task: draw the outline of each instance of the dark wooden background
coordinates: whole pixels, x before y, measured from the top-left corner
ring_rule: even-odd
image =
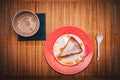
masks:
[[[43,78],[48,79],[60,79],[64,80],[67,79],[74,80],[78,79],[89,80],[98,80],[96,79],[105,80],[107,79],[112,80],[117,80],[117,79],[120,75],[120,22],[120,2],[118,1],[106,0],[84,0],[86,1],[78,0],[40,0],[36,1],[32,0],[16,1],[15,0],[11,1],[4,1],[2,0],[0,3],[0,73],[1,79],[6,78],[9,80],[12,79],[18,79],[20,78],[28,80],[41,79]],[[47,63],[44,56],[44,45],[45,41],[18,41],[17,39],[17,35],[14,31],[12,27],[12,20],[14,15],[21,10],[31,10],[36,13],[46,13],[46,36],[48,36],[50,32],[51,32],[63,25],[73,25],[78,27],[84,30],[90,37],[93,43],[94,47],[94,56],[90,65],[82,72],[78,73],[79,74],[69,76],[60,74],[53,70]],[[100,33],[104,35],[104,39],[101,44],[101,56],[100,61],[96,61],[97,51],[96,34]]]

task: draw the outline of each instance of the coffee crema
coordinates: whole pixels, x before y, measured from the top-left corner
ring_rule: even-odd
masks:
[[[14,20],[14,28],[16,32],[23,36],[30,36],[34,34],[38,31],[39,25],[39,21],[37,17],[38,16],[34,16],[36,15],[30,12],[23,12],[25,13],[17,14]]]

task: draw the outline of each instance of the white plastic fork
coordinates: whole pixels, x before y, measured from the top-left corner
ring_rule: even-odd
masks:
[[[100,44],[103,39],[103,35],[102,34],[98,34],[97,37],[97,42],[98,46],[97,44],[98,50],[97,60],[99,61],[100,57]]]

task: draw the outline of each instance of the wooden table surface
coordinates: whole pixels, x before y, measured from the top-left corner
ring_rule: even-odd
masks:
[[[108,77],[109,80],[118,77],[120,74],[120,62],[119,64],[120,58],[120,27],[119,23],[120,21],[120,3],[118,2],[106,0],[107,1],[101,0],[103,1],[94,1],[94,0],[82,2],[82,0],[70,0],[72,1],[67,0],[63,1],[58,0],[45,0],[47,1],[41,0],[37,1],[31,0],[33,1],[29,1],[25,0],[27,1],[2,1],[0,4],[0,70],[1,76],[18,77],[27,77],[32,78],[36,77],[41,78],[68,79],[76,79],[74,78],[94,80],[99,79],[105,79]],[[53,31],[61,26],[69,25],[73,25],[78,27],[82,29],[88,34],[92,41],[94,48],[94,55],[91,64],[83,71],[75,75],[70,75],[72,76],[65,75],[58,73],[51,68],[47,63],[44,56],[44,47],[45,41],[18,41],[17,38],[18,38],[12,27],[12,20],[14,15],[21,10],[31,10],[36,13],[45,13],[46,15],[46,37]],[[97,51],[96,34],[100,33],[104,35],[104,38],[101,44],[101,56],[100,61],[96,61]]]

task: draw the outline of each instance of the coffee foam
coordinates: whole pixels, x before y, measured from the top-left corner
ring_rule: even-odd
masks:
[[[17,17],[19,18],[16,19],[15,26],[16,30],[22,34],[23,35],[29,35],[35,32],[39,25],[38,22],[39,24],[39,22],[36,17],[36,16],[30,13],[25,13],[23,14]]]

